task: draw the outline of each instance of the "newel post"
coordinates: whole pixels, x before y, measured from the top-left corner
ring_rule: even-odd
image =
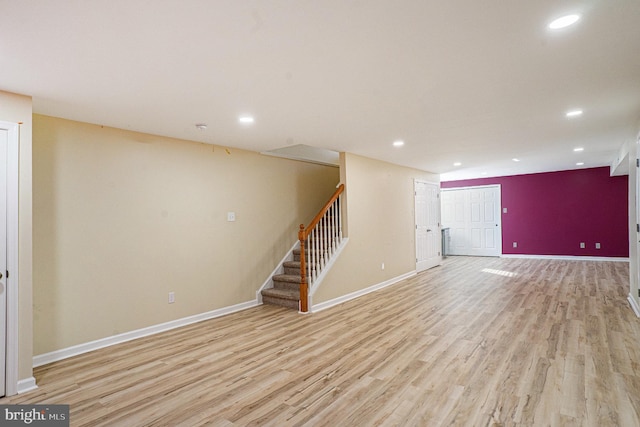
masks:
[[[300,243],[300,274],[301,278],[300,283],[300,311],[304,313],[308,312],[308,288],[306,274],[306,266],[305,243],[305,228],[303,224],[300,224],[300,228],[298,236]]]

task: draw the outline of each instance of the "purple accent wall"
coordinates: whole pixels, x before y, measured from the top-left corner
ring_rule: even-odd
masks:
[[[629,257],[628,224],[628,176],[610,177],[608,167],[512,176],[441,182],[441,188],[446,188],[500,184],[502,209],[507,208],[507,213],[502,212],[502,234],[503,254]],[[601,243],[601,249],[595,249],[595,242]],[[580,249],[579,242],[585,242],[585,249]],[[518,242],[518,248],[513,248],[513,242]]]

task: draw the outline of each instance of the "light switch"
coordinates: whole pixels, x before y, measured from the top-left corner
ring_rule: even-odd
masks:
[[[507,208],[505,208],[507,207],[503,208],[503,213],[506,214],[507,212]]]
[[[234,222],[236,220],[235,213],[236,212],[228,212],[227,215],[227,221],[230,222]]]

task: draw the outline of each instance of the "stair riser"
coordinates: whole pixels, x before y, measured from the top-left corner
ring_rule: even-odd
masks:
[[[284,270],[284,274],[296,275],[300,275],[300,268],[289,267],[285,267]]]
[[[292,282],[282,281],[273,280],[274,288],[278,289],[282,289],[299,290],[300,285],[301,284]]]
[[[300,269],[298,268],[294,269],[290,269],[288,270],[285,266],[285,274],[298,275],[299,277],[300,273]],[[317,263],[316,264],[318,270],[319,270],[321,264]],[[307,265],[308,267],[308,264]],[[288,271],[290,272],[287,272]]]
[[[294,309],[298,310],[299,308],[299,301],[276,298],[271,297],[263,296],[263,302],[264,304],[268,304],[280,306]]]

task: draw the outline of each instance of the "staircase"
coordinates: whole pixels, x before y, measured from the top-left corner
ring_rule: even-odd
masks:
[[[319,284],[324,271],[328,270],[333,258],[337,256],[343,245],[341,212],[340,207],[341,196],[344,190],[344,185],[340,185],[334,194],[306,228],[302,223],[298,232],[299,247],[293,250],[289,260],[283,262],[282,266],[279,270],[281,274],[273,274],[271,286],[261,290],[262,302],[267,304],[277,305],[300,310],[307,313],[310,294],[314,284]]]
[[[301,266],[300,259],[300,250],[296,248],[293,252],[293,261],[285,261],[283,264],[284,274],[277,274],[272,277],[273,284],[273,288],[268,288],[261,291],[263,303],[266,304],[277,305],[294,309],[299,309],[301,276],[300,271]]]

